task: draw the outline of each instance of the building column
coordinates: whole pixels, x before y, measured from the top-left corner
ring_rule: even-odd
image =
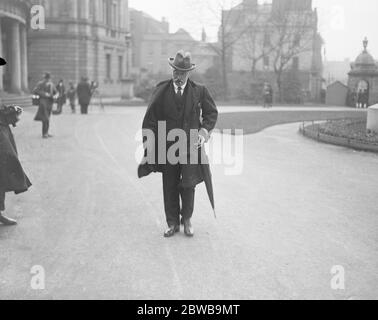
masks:
[[[20,23],[17,21],[12,21],[10,29],[10,37],[9,41],[10,49],[10,66],[11,88],[11,92],[16,93],[21,93],[21,57],[20,34]]]
[[[2,27],[1,23],[2,21],[0,17],[0,57],[4,58],[3,52],[2,39]],[[2,67],[0,67],[0,92],[3,91],[3,74],[4,66]]]
[[[21,81],[22,91],[27,92],[29,88],[28,87],[28,63],[27,42],[27,33],[26,26],[21,24],[20,29],[20,37],[21,57]]]

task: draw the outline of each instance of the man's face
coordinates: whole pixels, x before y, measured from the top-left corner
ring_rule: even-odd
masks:
[[[178,86],[183,86],[187,81],[189,76],[189,72],[176,70],[177,69],[173,69],[173,79],[174,83]]]

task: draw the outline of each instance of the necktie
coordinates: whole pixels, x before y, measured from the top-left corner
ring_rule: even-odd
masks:
[[[182,87],[177,87],[176,99],[177,103],[177,109],[179,113],[183,107],[183,100],[182,91]]]

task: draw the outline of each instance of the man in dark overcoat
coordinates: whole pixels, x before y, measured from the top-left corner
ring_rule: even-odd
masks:
[[[34,94],[39,96],[39,107],[36,115],[34,119],[36,121],[42,121],[42,137],[45,139],[53,136],[49,134],[50,120],[51,115],[54,101],[54,97],[57,93],[54,85],[52,81],[51,82],[51,77],[50,73],[45,73],[43,80],[39,82],[33,91]]]
[[[208,165],[205,152],[203,148],[216,124],[218,116],[217,108],[207,88],[194,82],[189,79],[189,72],[195,69],[195,65],[191,63],[190,53],[180,50],[174,58],[169,59],[169,63],[172,68],[173,78],[157,85],[144,119],[143,124],[145,147],[145,157],[138,169],[139,177],[147,176],[152,172],[161,172],[163,176],[163,188],[165,213],[168,227],[163,236],[171,237],[180,231],[180,215],[181,222],[184,226],[184,232],[186,236],[191,237],[195,234],[191,221],[194,209],[195,189],[198,184],[204,181],[202,165]],[[187,138],[187,143],[183,157],[179,156],[180,160],[176,163],[170,161],[169,156],[167,161],[160,161],[161,155],[168,155],[171,147],[178,143],[185,143],[182,138],[167,142],[167,135],[172,130],[181,130]],[[155,137],[152,144],[145,139],[146,131],[153,132]],[[151,163],[146,156],[152,149],[156,160]],[[163,136],[159,131],[161,124],[167,127]],[[196,162],[191,160],[193,154],[198,157]],[[195,131],[195,142],[191,137]],[[164,144],[159,143],[163,138]]]
[[[82,77],[80,82],[77,87],[77,91],[78,101],[81,108],[81,114],[88,114],[88,108],[91,100],[92,94],[92,89],[86,77]]]
[[[0,223],[4,225],[9,226],[17,224],[16,221],[7,217],[2,213],[5,209],[5,194],[8,192],[14,192],[17,194],[27,191],[31,184],[22,167],[19,160],[15,141],[9,126],[15,126],[18,121],[22,111],[21,108],[13,106],[6,107],[1,105],[0,110]]]
[[[264,89],[263,93],[264,99],[264,108],[267,108],[272,107],[273,99],[273,90],[271,85],[269,84],[271,83],[266,82],[264,85]]]

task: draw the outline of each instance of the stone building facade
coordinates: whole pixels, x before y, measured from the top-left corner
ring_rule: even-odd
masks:
[[[355,62],[351,64],[351,70],[348,74],[349,78],[348,82],[348,86],[351,93],[354,94],[360,90],[368,90],[368,105],[378,104],[378,63],[368,51],[367,48],[368,44],[368,40],[366,38],[363,42],[363,46],[364,48],[360,55],[356,58]]]
[[[54,81],[60,79],[77,83],[83,75],[99,83],[100,90],[104,96],[119,96],[123,94],[124,84],[128,82],[131,66],[131,56],[128,0],[32,0],[33,4],[40,4],[45,8],[46,18],[46,28],[42,30],[29,30],[29,64],[30,86],[33,87],[42,76],[43,72],[47,71],[51,73]]]
[[[216,55],[206,42],[206,36],[203,32],[202,41],[195,40],[186,30],[180,29],[174,33],[170,33],[169,24],[165,19],[159,21],[141,11],[130,9],[131,23],[131,27],[133,38],[132,42],[133,50],[133,65],[134,71],[137,75],[144,72],[155,75],[164,75],[169,74],[171,69],[168,63],[168,58],[174,56],[178,50],[183,49],[191,52],[193,61],[197,66],[196,72],[203,73],[208,69],[213,66]]]
[[[323,77],[322,76],[323,69],[322,52],[323,41],[318,31],[318,20],[317,11],[312,6],[312,0],[274,0],[270,3],[261,4],[256,0],[243,0],[240,4],[230,9],[222,12],[223,25],[221,25],[218,38],[225,43],[227,59],[227,67],[230,72],[239,72],[264,73],[274,76],[275,66],[279,66],[282,57],[288,60],[285,66],[285,71],[296,72],[300,78],[303,91],[308,93],[313,101],[320,98]],[[266,76],[267,79],[274,78]]]
[[[0,56],[6,59],[7,65],[0,68],[0,92],[19,94],[28,91],[28,67],[27,31],[30,15],[30,1],[14,0],[0,0]]]

